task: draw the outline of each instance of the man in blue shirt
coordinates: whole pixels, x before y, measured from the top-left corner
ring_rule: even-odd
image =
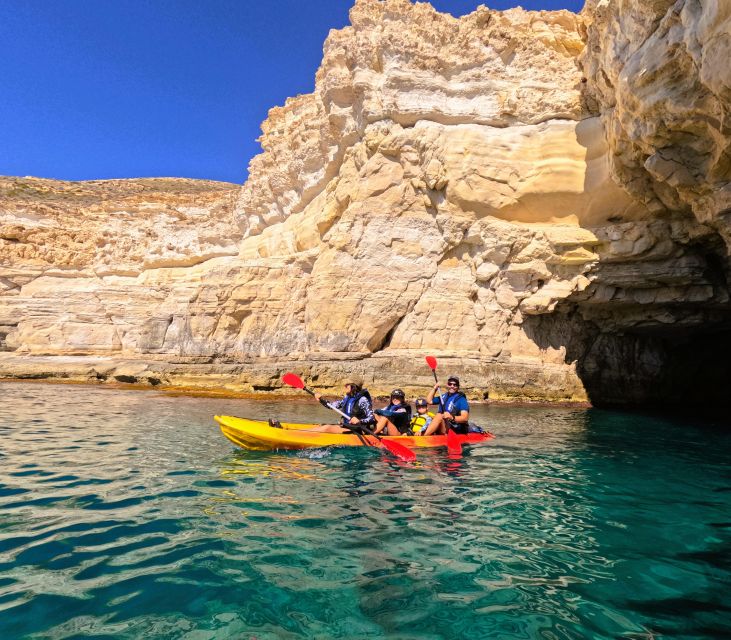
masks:
[[[449,428],[460,434],[467,433],[469,416],[469,405],[465,395],[459,390],[460,382],[456,376],[450,376],[447,381],[447,392],[434,398],[439,386],[438,381],[427,397],[427,402],[440,405],[440,409],[423,434],[425,436],[437,434],[442,435],[447,433]]]

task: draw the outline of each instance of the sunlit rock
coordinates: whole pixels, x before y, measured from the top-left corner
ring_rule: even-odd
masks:
[[[423,355],[437,355],[444,370],[461,371],[472,398],[516,399],[643,403],[678,397],[684,371],[730,335],[728,246],[731,239],[729,133],[729,10],[723,2],[590,0],[582,13],[477,10],[459,19],[404,0],[358,0],[351,11],[351,26],[329,33],[313,93],[291,98],[262,124],[262,151],[249,165],[249,180],[241,187],[186,180],[104,181],[78,184],[5,177],[0,184],[0,350],[0,374],[218,387],[249,391],[279,389],[281,372],[293,369],[323,388],[338,388],[343,377],[355,371],[377,392],[398,385],[421,395],[432,382]],[[695,371],[693,394],[719,396],[712,388],[726,370],[715,364]],[[699,338],[709,328],[719,340]]]

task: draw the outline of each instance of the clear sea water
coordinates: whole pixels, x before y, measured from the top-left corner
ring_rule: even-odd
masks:
[[[269,453],[237,451],[220,433],[212,419],[214,413],[302,420],[326,420],[329,414],[311,401],[265,402],[172,397],[153,392],[119,391],[92,387],[2,383],[0,391],[0,638],[185,638],[293,639],[298,638],[722,638],[731,636],[731,431],[727,425],[584,409],[476,407],[472,414],[498,436],[490,445],[471,448],[458,460],[439,450],[419,452],[417,464],[403,464],[372,448]]]

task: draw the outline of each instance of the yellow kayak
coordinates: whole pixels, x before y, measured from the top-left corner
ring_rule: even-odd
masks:
[[[317,425],[297,423],[281,423],[281,429],[272,427],[266,421],[254,420],[229,416],[214,416],[226,438],[238,446],[252,450],[301,449],[334,446],[364,446],[362,441],[355,434],[336,434],[310,431]],[[430,436],[387,436],[383,439],[399,442],[410,448],[438,447],[446,446],[448,438],[444,435]],[[489,433],[472,433],[458,436],[460,444],[473,444],[486,441],[495,437]]]

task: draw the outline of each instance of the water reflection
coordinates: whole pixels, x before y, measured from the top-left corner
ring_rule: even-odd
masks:
[[[172,398],[156,393],[14,384],[0,386],[0,453],[0,637],[221,637],[434,637],[649,637],[654,632],[701,637],[728,631],[728,610],[718,595],[731,577],[726,557],[730,544],[729,437],[655,419],[604,412],[537,408],[474,407],[473,417],[498,434],[490,446],[467,448],[459,459],[439,450],[419,451],[416,464],[404,464],[378,448],[324,449],[299,452],[245,452],[234,449],[210,420],[215,413],[319,422],[325,410],[313,404]]]

